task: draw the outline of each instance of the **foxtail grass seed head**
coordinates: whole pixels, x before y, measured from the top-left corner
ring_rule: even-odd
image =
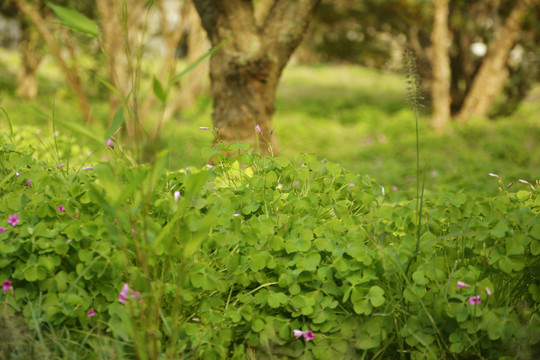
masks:
[[[403,65],[405,69],[405,74],[407,82],[407,97],[412,109],[418,111],[423,105],[422,103],[424,99],[421,92],[421,88],[420,79],[417,68],[416,57],[412,51],[406,51],[403,57]]]

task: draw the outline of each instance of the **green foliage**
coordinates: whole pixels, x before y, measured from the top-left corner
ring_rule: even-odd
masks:
[[[161,353],[171,358],[242,359],[254,354],[256,358],[397,358],[404,352],[412,358],[469,357],[497,358],[518,353],[525,359],[539,342],[540,324],[538,317],[540,231],[538,190],[521,190],[490,197],[467,193],[427,195],[422,214],[424,224],[418,253],[415,257],[415,201],[389,203],[380,186],[370,177],[350,172],[335,163],[317,160],[313,155],[300,155],[294,158],[261,158],[249,152],[228,159],[215,152],[215,166],[167,171],[168,154],[160,154],[153,165],[133,165],[114,149],[115,159],[78,172],[68,166],[58,168],[32,158],[32,149],[3,140],[0,155],[0,226],[7,230],[0,234],[0,280],[12,280],[14,292],[1,293],[10,312],[22,315],[36,335],[47,331],[46,323],[56,328],[79,329],[72,339],[96,337],[104,342],[117,341],[117,356],[159,358]],[[309,342],[293,337],[293,330],[312,330],[316,337]],[[79,357],[93,357],[95,343],[83,341]],[[124,283],[131,289],[125,304],[118,301]],[[14,226],[6,222],[9,214],[17,214],[20,222]],[[232,145],[219,151],[236,152],[244,146]],[[471,305],[470,297],[480,296],[481,304]],[[458,289],[458,280],[470,285]],[[87,317],[93,307],[96,316]]]

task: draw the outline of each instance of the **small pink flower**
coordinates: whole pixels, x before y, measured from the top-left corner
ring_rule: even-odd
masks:
[[[19,177],[20,175],[20,173],[18,172],[16,172],[16,177]]]
[[[9,222],[12,226],[16,226],[16,224],[20,222],[20,219],[18,218],[18,214],[9,214],[8,219],[8,224]]]
[[[12,281],[8,280],[4,280],[6,281],[3,281],[2,285],[2,289],[3,291],[7,291],[10,290],[10,289],[12,285]]]
[[[207,164],[206,167],[209,168],[213,168],[213,165]]]
[[[137,298],[137,302],[140,303],[142,300],[142,298],[138,296],[141,294],[137,291],[134,291],[131,295],[131,297],[135,299],[136,298]]]
[[[260,125],[257,124],[255,127],[255,129],[261,136],[262,134],[262,130],[260,126]]]
[[[118,300],[122,303],[124,303],[129,300],[129,296],[131,296],[131,298],[137,298],[137,302],[141,303],[142,299],[142,298],[139,297],[140,293],[129,288],[129,286],[126,282],[123,286]]]
[[[492,177],[498,177],[496,178],[500,177],[498,175],[493,173],[489,173],[488,175]]]
[[[237,213],[236,213],[231,215],[233,216],[231,217],[237,217],[241,215]]]
[[[507,187],[508,188],[509,188],[515,184],[512,182],[511,181]]]
[[[394,191],[398,191],[398,187],[394,185],[392,187],[393,192]]]
[[[174,199],[176,203],[179,199],[181,194],[180,195],[180,191],[175,191],[174,194]]]
[[[6,229],[0,226],[0,234],[6,231]]]
[[[60,204],[57,208],[58,211],[60,212],[64,212],[65,210],[65,208],[61,205]]]
[[[299,330],[295,329],[294,331],[293,329],[293,334],[297,340],[298,339],[303,336],[307,343],[315,337],[313,331],[309,330],[304,332],[304,331]]]
[[[487,287],[485,287],[485,290],[488,295],[491,296],[492,294],[489,288]]]
[[[306,341],[307,342],[308,342],[313,339],[314,339],[315,336],[314,335],[313,331],[309,330],[305,332],[304,335],[303,335]]]
[[[87,317],[91,317],[95,316],[95,312],[94,308],[92,308],[88,311],[87,316]]]
[[[68,239],[67,242],[68,243],[72,242],[72,239]]]
[[[63,168],[65,165],[64,164],[60,164],[55,167],[58,169]]]
[[[469,288],[470,286],[470,285],[461,281],[458,281],[457,283],[457,287],[460,288]]]
[[[472,305],[476,305],[481,303],[481,299],[479,295],[475,296],[469,298],[469,303]]]
[[[93,166],[89,166],[82,168],[82,170],[92,170],[93,168]]]
[[[348,187],[353,188],[355,187],[355,184],[354,183],[350,183],[349,182]]]
[[[112,148],[113,150],[114,148],[114,146],[113,139],[109,139],[106,141],[106,145]]]
[[[200,130],[209,130],[209,127],[199,127]]]
[[[521,179],[517,180],[521,183],[526,184],[528,184],[528,181]]]
[[[31,189],[33,185],[32,186],[32,181],[29,179],[27,179],[27,181],[28,185]]]
[[[276,187],[276,189],[280,190],[283,189],[283,184],[279,183]]]
[[[128,295],[129,290],[129,285],[126,283],[125,283],[122,288],[121,292],[119,296],[119,302],[124,303],[128,300],[129,300]]]
[[[381,187],[381,191],[383,196],[385,196],[385,191],[384,187]]]

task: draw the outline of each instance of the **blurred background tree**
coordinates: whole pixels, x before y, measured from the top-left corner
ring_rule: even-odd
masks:
[[[206,89],[208,63],[191,70],[186,81],[169,83],[177,72],[178,58],[184,58],[189,63],[195,62],[208,51],[210,43],[205,34],[210,34],[211,45],[216,46],[230,37],[232,42],[213,55],[211,74],[215,124],[224,140],[240,140],[255,144],[254,124],[260,124],[263,135],[258,142],[269,139],[276,88],[282,71],[291,55],[296,62],[311,63],[354,64],[392,71],[399,71],[403,52],[410,48],[416,55],[428,107],[432,106],[434,127],[444,130],[453,117],[463,123],[471,116],[485,118],[511,114],[540,78],[538,45],[540,41],[540,5],[530,0],[367,0],[363,1],[321,0],[317,12],[313,11],[318,1],[303,1],[288,5],[279,0],[227,1],[147,0],[82,2],[71,0],[58,0],[53,3],[79,11],[98,25],[99,36],[95,38],[73,32],[62,26],[49,7],[42,0],[4,0],[0,5],[3,19],[15,19],[20,35],[17,40],[21,61],[17,77],[17,95],[28,98],[35,97],[39,90],[35,75],[43,57],[50,53],[62,69],[71,90],[78,98],[83,117],[89,123],[94,116],[88,104],[88,95],[109,98],[108,118],[98,121],[108,127],[121,106],[125,106],[125,134],[138,142],[157,142],[163,124],[194,103],[196,96]],[[152,78],[155,90],[167,92],[166,99],[152,91]],[[153,66],[143,66],[144,58],[152,59]],[[145,81],[144,92],[139,89],[141,79]],[[279,23],[279,29],[268,27]],[[306,28],[303,44],[299,45]]]
[[[488,104],[487,109],[478,114],[492,117],[511,114],[525,97],[534,83],[540,80],[538,45],[540,41],[540,6],[532,1],[501,0],[497,1],[477,0],[453,0],[448,2],[449,53],[451,72],[451,115],[458,115],[462,109],[466,98],[470,93],[475,78],[484,60],[498,53],[503,60],[502,66],[488,76],[499,78],[504,86],[497,102]],[[369,0],[363,1],[323,0],[320,8],[302,46],[297,53],[300,61],[324,61],[356,64],[384,69],[397,69],[402,52],[407,48],[413,50],[418,60],[423,84],[428,104],[432,104],[431,91],[434,74],[432,34],[434,30],[434,2],[426,0]],[[510,46],[507,52],[497,41],[502,33]],[[507,24],[509,18],[514,20]]]

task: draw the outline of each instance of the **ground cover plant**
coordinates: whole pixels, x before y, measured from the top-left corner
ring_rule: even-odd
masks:
[[[302,358],[306,359],[345,358],[534,358],[540,337],[538,313],[540,232],[538,184],[526,182],[518,191],[501,184],[502,192],[491,197],[465,192],[426,195],[421,236],[416,238],[415,199],[389,203],[385,190],[373,178],[344,170],[340,165],[310,156],[263,158],[249,152],[234,158],[222,158],[218,150],[247,150],[242,144],[216,150],[214,165],[167,171],[168,155],[164,152],[153,165],[135,165],[114,140],[105,145],[110,160],[80,167],[34,159],[32,147],[4,135],[0,160],[2,174],[0,206],[1,246],[0,275],[3,282],[2,322],[12,328],[20,321],[27,336],[3,344],[3,356],[25,358],[46,348],[51,357],[84,358]]]
[[[122,135],[101,126],[85,127],[74,111],[75,101],[55,79],[42,79],[50,88],[31,105],[6,93],[0,157],[0,209],[1,355],[5,358],[75,358],[328,359],[380,359],[502,358],[532,359],[539,356],[540,232],[537,165],[540,155],[536,140],[539,136],[535,103],[526,103],[513,117],[490,123],[475,123],[450,129],[454,134],[434,134],[420,113],[417,133],[413,114],[406,107],[403,78],[388,73],[354,67],[297,67],[286,72],[278,97],[275,130],[283,149],[273,158],[259,156],[245,144],[208,146],[214,138],[210,123],[211,102],[206,95],[177,122],[167,124],[148,164],[135,156]],[[103,94],[92,99],[98,116],[106,114]],[[425,169],[422,196],[417,184],[419,164]],[[417,136],[421,138],[422,163],[417,162]],[[1,73],[0,82],[9,83],[9,74]]]

